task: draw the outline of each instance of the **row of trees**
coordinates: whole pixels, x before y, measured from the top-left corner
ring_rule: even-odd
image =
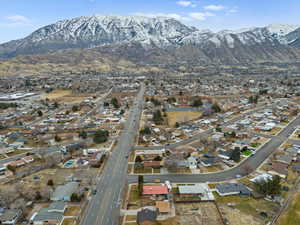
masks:
[[[258,103],[259,96],[257,95],[253,96],[250,96],[248,99],[249,103],[256,104]]]
[[[164,120],[163,119],[162,114],[160,110],[156,110],[153,114],[153,118],[152,118],[154,123],[157,125],[161,125],[162,124]]]
[[[17,108],[15,107],[19,106],[15,103],[0,103],[0,109]]]
[[[118,99],[114,97],[113,99],[112,97],[111,103],[115,109],[119,109],[120,107],[120,105]]]
[[[265,196],[270,195],[268,196],[272,196],[279,195],[281,192],[282,188],[281,184],[281,180],[279,176],[277,175],[276,175],[271,178],[273,179],[262,179],[256,182],[255,183],[255,190],[259,193]]]
[[[150,135],[151,133],[151,129],[148,127],[146,127],[142,129],[141,128],[140,133],[142,135]]]
[[[103,129],[96,131],[96,132],[93,139],[94,143],[101,144],[99,143],[103,143],[107,141],[109,137],[109,131],[105,130],[101,130]]]

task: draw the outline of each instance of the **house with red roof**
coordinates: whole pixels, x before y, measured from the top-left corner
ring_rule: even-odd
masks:
[[[167,186],[155,185],[157,186],[150,186],[144,185],[143,188],[143,195],[167,195],[169,192]]]

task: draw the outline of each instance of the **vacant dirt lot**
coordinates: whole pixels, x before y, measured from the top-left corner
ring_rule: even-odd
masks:
[[[284,225],[296,225],[300,224],[300,193],[298,193],[295,197],[293,201],[289,206],[287,210],[279,219],[279,224]],[[299,189],[298,191],[300,191]]]
[[[231,225],[260,225],[264,224],[264,223],[257,221],[253,217],[253,216],[242,213],[241,212],[240,210],[231,208],[226,206],[221,206],[220,209],[225,215],[225,217]]]
[[[160,222],[160,224],[167,225],[187,225],[185,224],[194,225],[222,225],[222,221],[220,216],[214,203],[209,203],[200,202],[202,203],[184,204],[176,204],[176,217],[169,219],[170,220]]]
[[[200,117],[202,113],[200,112],[167,112],[167,114],[168,122],[169,126],[174,127],[177,121],[178,123],[185,122],[196,119]]]
[[[216,200],[219,207],[222,213],[223,217],[227,219],[231,225],[247,225],[249,224],[254,225],[265,224],[271,220],[275,213],[277,213],[279,208],[277,204],[263,199],[255,199],[246,197],[234,196],[221,197],[217,195],[215,195]],[[261,211],[267,213],[267,218],[260,215]]]
[[[78,206],[72,205],[74,206],[69,206],[66,210],[64,215],[70,217],[75,217],[79,215],[80,211],[80,207]]]
[[[47,98],[50,100],[54,100],[62,97],[68,95],[69,95],[73,92],[70,90],[55,90],[49,93],[44,96],[45,100]]]
[[[65,218],[63,221],[62,225],[74,225],[75,223],[75,219],[71,218]]]

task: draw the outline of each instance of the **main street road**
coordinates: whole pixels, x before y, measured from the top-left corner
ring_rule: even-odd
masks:
[[[276,136],[275,136],[268,142],[258,150],[253,156],[249,157],[237,166],[231,169],[220,172],[211,173],[203,174],[193,174],[189,175],[185,174],[175,174],[153,175],[144,175],[145,182],[152,182],[156,179],[160,179],[162,182],[168,180],[172,182],[188,182],[192,183],[201,182],[219,182],[228,180],[236,178],[236,175],[240,175],[244,176],[248,174],[250,169],[253,170],[259,167],[271,154],[275,152],[280,145],[289,138],[289,137],[300,124],[300,115],[294,120]],[[128,175],[128,183],[137,183],[137,175]]]
[[[81,225],[114,225],[119,224],[120,208],[120,204],[122,196],[122,192],[126,183],[127,175],[127,157],[133,149],[138,128],[141,113],[143,105],[143,99],[145,88],[144,84],[141,84],[140,90],[136,98],[127,120],[124,131],[106,164],[104,169],[99,177],[96,178],[97,183],[96,187],[97,191],[89,203],[84,217],[81,222]]]

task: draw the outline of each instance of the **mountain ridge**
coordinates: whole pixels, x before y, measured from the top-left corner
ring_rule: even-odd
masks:
[[[8,42],[0,45],[0,59],[11,58],[20,55],[26,55],[43,54],[59,52],[70,49],[81,49],[83,54],[89,49],[119,60],[130,60],[137,64],[170,64],[186,62],[187,63],[212,63],[229,64],[259,62],[283,62],[291,60],[300,60],[300,27],[293,25],[269,25],[265,27],[257,27],[236,31],[224,30],[219,32],[215,32],[208,30],[200,30],[194,27],[186,25],[172,18],[162,17],[154,17],[103,15],[94,15],[90,16],[84,16],[60,21],[40,28],[25,38]]]

